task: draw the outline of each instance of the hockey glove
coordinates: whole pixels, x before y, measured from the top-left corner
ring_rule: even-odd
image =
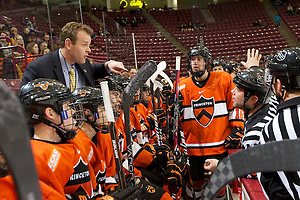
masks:
[[[174,116],[175,99],[175,94],[173,93],[172,93],[169,99],[168,105],[167,110],[168,108],[168,113],[172,116]],[[182,112],[183,110],[183,97],[180,91],[179,93],[179,98],[178,96],[179,100],[178,98],[179,108],[180,114],[182,114],[181,110]]]
[[[168,190],[172,193],[177,193],[179,190],[181,186],[182,180],[182,176],[180,167],[179,167],[174,159],[170,158],[170,159],[167,164],[166,170],[164,174],[164,180],[166,185],[168,185]]]
[[[155,168],[159,171],[160,171],[166,168],[167,163],[169,159],[170,155],[172,155],[172,153],[167,149],[162,147],[158,147],[158,145],[154,145],[154,146],[156,149],[156,154],[154,156],[154,161],[153,159],[155,166]]]
[[[143,148],[147,151],[154,155],[156,154],[156,151],[153,145],[151,144],[146,144]]]
[[[231,132],[230,134],[225,140],[224,144],[225,148],[230,149],[240,148],[241,146],[241,141],[243,137],[243,129],[240,127],[233,127]]]
[[[166,117],[164,109],[160,108],[159,107],[156,111],[157,115],[157,119],[159,124],[164,124],[162,123],[166,121]]]
[[[183,152],[179,151],[177,151],[173,152],[173,153],[176,158],[176,161],[177,165],[179,168],[182,175],[183,176],[185,175],[187,171],[186,172],[187,157]]]
[[[156,152],[164,151],[168,153],[172,151],[171,146],[165,142],[163,142],[161,146],[157,145],[153,145],[154,149],[155,147]]]
[[[147,115],[147,118],[146,118],[150,126],[150,129],[153,130],[155,129],[155,118],[153,113],[151,113]]]
[[[168,84],[164,84],[162,89],[162,93],[165,98],[168,98],[172,93],[171,86]]]
[[[141,200],[145,198],[146,193],[146,189],[142,188],[143,185],[140,183],[136,185],[135,186],[131,185],[124,189],[118,189],[106,195],[99,198],[96,198],[96,200],[121,200],[134,199]]]

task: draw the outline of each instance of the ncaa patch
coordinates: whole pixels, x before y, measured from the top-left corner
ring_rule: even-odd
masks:
[[[206,127],[210,124],[214,116],[214,110],[215,104],[214,97],[210,98],[206,98],[202,96],[197,100],[192,100],[192,107],[194,115],[196,120],[201,126]]]

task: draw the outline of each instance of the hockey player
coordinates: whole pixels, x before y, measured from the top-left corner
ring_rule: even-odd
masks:
[[[208,49],[202,46],[196,46],[190,50],[188,58],[188,68],[191,72],[192,76],[181,82],[179,88],[183,98],[183,105],[182,126],[185,136],[186,143],[190,164],[190,173],[193,183],[195,193],[193,195],[191,186],[187,183],[186,192],[188,197],[192,199],[194,195],[198,199],[201,195],[203,186],[207,180],[204,176],[204,169],[199,167],[204,165],[205,159],[210,158],[223,159],[227,154],[227,148],[239,148],[241,144],[241,140],[243,136],[243,130],[244,126],[242,117],[237,114],[233,106],[232,90],[236,87],[233,83],[232,78],[227,72],[208,72],[208,68],[210,64],[211,55]],[[225,189],[219,195],[219,199],[225,199]]]
[[[79,198],[77,196],[82,196],[89,198],[93,196],[94,192],[99,193],[95,179],[92,173],[89,171],[88,160],[85,153],[85,144],[81,143],[81,138],[77,136],[76,125],[80,124],[83,120],[83,111],[81,105],[75,102],[69,89],[64,85],[56,80],[48,79],[37,79],[24,85],[20,90],[18,94],[23,105],[29,121],[34,127],[34,135],[31,143],[36,165],[38,170],[39,180],[41,181],[61,194],[66,195],[67,199]],[[74,140],[74,143],[70,143],[69,140]]]
[[[94,154],[99,154],[99,156],[94,158],[92,165],[96,175],[98,181],[102,186],[104,188],[105,192],[114,190],[117,186],[117,182],[114,177],[116,174],[116,167],[114,159],[112,142],[108,127],[108,122],[106,118],[102,93],[100,89],[88,86],[84,86],[73,91],[73,95],[76,100],[82,103],[84,110],[86,120],[84,124],[81,126],[81,130],[93,141],[96,146],[92,145]],[[98,169],[103,161],[105,165],[105,169],[106,173],[101,173]]]
[[[181,185],[181,178],[182,180],[181,172],[183,167],[175,160],[168,162],[171,154],[169,151],[164,148],[156,146],[152,146],[151,144],[147,144],[143,146],[139,145],[136,139],[133,143],[134,166],[142,171],[142,172],[151,171],[155,169],[159,169],[160,173],[159,177],[161,180],[159,183],[155,182],[157,185],[162,186],[165,184],[168,184],[176,182],[176,185]],[[121,114],[116,123],[116,129],[121,147],[122,152],[126,158],[126,147],[127,149],[126,141],[123,112]],[[137,123],[131,120],[136,118],[132,116],[137,114],[133,106],[130,110],[130,119],[131,123]],[[123,164],[125,171],[128,169],[128,164]],[[163,198],[169,198],[170,196],[163,192],[164,196]],[[111,91],[115,89],[115,86],[110,88]],[[136,99],[136,102],[139,102],[139,99]],[[160,186],[157,190],[160,191]],[[119,83],[118,85],[124,85]],[[112,86],[114,84],[108,84]],[[135,96],[139,98],[139,95]],[[162,170],[164,167],[165,171]]]
[[[300,137],[299,111],[300,93],[300,51],[299,47],[295,47],[282,50],[276,53],[267,66],[265,73],[266,80],[272,80],[271,86],[274,90],[276,95],[280,101],[280,103],[277,108],[277,116],[267,124],[263,130],[261,138],[261,144],[272,141],[291,140],[296,139]],[[299,172],[287,172],[279,171],[274,173],[263,173],[259,179],[267,197],[270,199],[300,199],[300,181]]]
[[[229,73],[232,77],[235,77],[236,74],[239,70],[239,63],[238,63],[234,61],[227,61],[225,65],[225,71]]]
[[[218,59],[214,59],[211,65],[211,71],[225,71],[225,64],[226,64],[224,60],[222,59],[216,58]]]

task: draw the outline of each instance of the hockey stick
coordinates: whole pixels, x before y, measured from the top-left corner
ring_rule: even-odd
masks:
[[[167,62],[163,61],[161,62],[157,65],[157,69],[155,73],[147,80],[148,81],[146,82],[151,81],[154,83],[155,80],[158,75],[163,72],[163,71],[166,67],[166,63]]]
[[[1,116],[0,125],[0,149],[6,160],[13,177],[14,182],[17,190],[19,199],[24,200],[38,200],[42,197],[38,181],[38,177],[31,148],[28,128],[22,108],[18,99],[14,92],[10,90],[2,80],[0,82],[0,118]]]
[[[257,145],[251,148],[246,149],[228,156],[220,161],[217,168],[212,175],[203,193],[202,200],[206,200],[213,199],[217,196],[218,192],[227,184],[239,177],[245,176],[250,173],[259,172],[291,171],[300,171],[300,138],[295,140],[291,140],[275,141],[267,143],[263,145]]]
[[[158,75],[162,76],[165,80],[166,79],[169,84],[172,90],[173,88],[173,84],[171,80],[165,72],[162,72]]]
[[[167,120],[166,118],[167,123],[166,128],[167,126],[166,132],[166,136],[170,144],[174,143],[173,142],[173,137],[170,133],[170,127],[169,129],[170,122],[169,113],[168,109],[167,109],[166,110],[166,114]],[[169,77],[163,72],[163,71],[158,74],[163,77],[169,84],[172,90],[173,88],[173,84]],[[166,97],[166,107],[168,108],[169,104],[169,100],[167,99],[170,97]]]
[[[109,90],[107,81],[103,81],[99,84],[101,85],[102,95],[103,97],[106,114],[106,116],[109,123],[110,121],[110,131],[112,142],[115,159],[116,164],[116,168],[118,175],[119,180],[120,188],[124,189],[126,188],[126,184],[123,166],[122,163],[122,159],[120,149],[117,140],[117,138],[115,130],[115,121],[112,106],[111,104]]]
[[[175,90],[175,94],[174,115],[173,133],[173,140],[174,138],[173,144],[173,148],[175,151],[179,150],[179,142],[178,138],[179,132],[179,122],[180,118],[179,103],[179,86],[180,68],[180,56],[176,56],[176,75]]]
[[[189,157],[188,156],[187,147],[185,143],[185,140],[184,133],[180,131],[179,124],[180,126],[180,121],[179,94],[179,87],[180,67],[180,58],[178,55],[176,58],[176,76],[175,93],[175,97],[174,116],[174,124],[173,128],[174,134],[174,152],[179,151],[179,147],[181,143],[182,144],[181,146],[183,149],[185,156],[186,154],[187,159],[186,164],[190,187],[193,197],[194,200],[196,199],[195,190],[194,192],[193,182],[191,178],[190,169]]]
[[[151,79],[150,81],[150,85],[151,97],[153,110],[154,116],[154,121],[156,133],[157,136],[158,146],[161,146],[162,144],[162,135],[161,130],[158,124],[157,115],[155,100],[154,93],[154,84]]]
[[[127,149],[127,153],[129,173],[129,182],[133,184],[134,184],[134,178],[135,180],[134,172],[133,159],[132,140],[130,132],[130,108],[132,101],[132,99],[134,95],[138,90],[148,79],[156,70],[157,66],[155,62],[151,60],[149,60],[139,69],[136,75],[132,78],[130,82],[125,89],[123,95],[123,101],[122,105],[124,110],[125,126],[126,137]]]

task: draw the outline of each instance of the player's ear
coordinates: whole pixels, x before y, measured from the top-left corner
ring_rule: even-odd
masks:
[[[49,107],[47,107],[44,111],[45,117],[49,119],[53,119],[55,111],[51,108]]]

